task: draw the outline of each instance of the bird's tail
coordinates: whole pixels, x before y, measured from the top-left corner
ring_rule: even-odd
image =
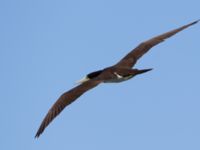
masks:
[[[145,73],[152,70],[152,68],[148,69],[145,69],[139,70],[138,69],[137,74],[139,74]]]

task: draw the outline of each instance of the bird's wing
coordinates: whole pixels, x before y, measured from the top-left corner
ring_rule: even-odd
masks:
[[[196,24],[199,20],[193,22],[178,28],[165,33],[158,36],[152,38],[146,41],[141,43],[117,63],[116,66],[119,67],[132,68],[140,57],[141,57],[149,50],[154,46],[162,42],[166,39],[185,29],[192,25]]]
[[[51,122],[66,106],[70,104],[74,101],[84,93],[89,90],[93,88],[102,82],[102,80],[97,80],[93,79],[81,84],[65,93],[60,96],[59,98],[50,109],[45,117],[42,122],[35,136],[35,137],[39,137],[40,135]]]

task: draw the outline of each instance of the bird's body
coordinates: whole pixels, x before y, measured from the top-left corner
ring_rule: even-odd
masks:
[[[91,79],[95,78],[100,77],[102,78],[104,83],[117,83],[125,81],[130,79],[136,75],[139,74],[152,70],[153,69],[146,69],[140,70],[136,69],[132,69],[119,67],[112,66],[107,68],[106,68],[102,70],[96,71],[89,74],[83,79],[83,82],[80,81],[80,83],[84,83],[86,78],[87,81],[86,82]]]
[[[191,23],[170,31],[160,35],[152,38],[140,44],[130,52],[116,64],[110,67],[90,73],[83,79],[79,81],[80,84],[60,96],[58,100],[55,103],[50,109],[41,124],[37,132],[35,137],[39,137],[40,135],[49,124],[63,109],[74,101],[84,93],[89,90],[97,86],[98,84],[103,83],[116,83],[125,81],[130,79],[139,74],[141,74],[149,71],[153,69],[141,69],[143,70],[136,69],[132,69],[132,67],[136,64],[137,60],[141,57],[147,52],[154,46],[162,42],[166,39],[185,29],[190,26],[196,24],[199,20],[196,21]]]

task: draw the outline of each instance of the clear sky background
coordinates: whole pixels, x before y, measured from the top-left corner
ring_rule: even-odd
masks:
[[[154,48],[139,61],[136,67],[141,68],[155,68],[152,71],[120,84],[102,84],[84,95],[62,112],[37,140],[33,138],[44,116],[51,106],[62,93],[75,86],[74,82],[90,72],[114,64],[139,43],[156,35],[183,25],[200,18],[200,0],[169,0],[165,1],[157,0],[95,0],[8,0],[0,0],[0,7],[0,92],[0,150],[55,150],[63,149],[68,150],[135,150],[200,150],[200,43],[200,23],[180,33]]]

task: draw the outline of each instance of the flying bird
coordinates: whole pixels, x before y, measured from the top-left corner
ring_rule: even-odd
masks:
[[[88,74],[84,79],[80,80],[79,85],[64,93],[63,93],[53,105],[48,112],[42,122],[35,136],[37,138],[42,134],[45,129],[52,121],[63,109],[74,101],[87,91],[95,87],[101,83],[116,83],[128,80],[134,77],[135,76],[152,70],[151,68],[147,69],[132,69],[132,67],[136,64],[137,60],[141,57],[147,52],[154,46],[162,42],[166,39],[187,28],[195,24],[200,21],[200,20],[198,20],[193,22],[165,33],[152,38],[148,40],[141,43],[124,57],[117,63],[114,65]]]

